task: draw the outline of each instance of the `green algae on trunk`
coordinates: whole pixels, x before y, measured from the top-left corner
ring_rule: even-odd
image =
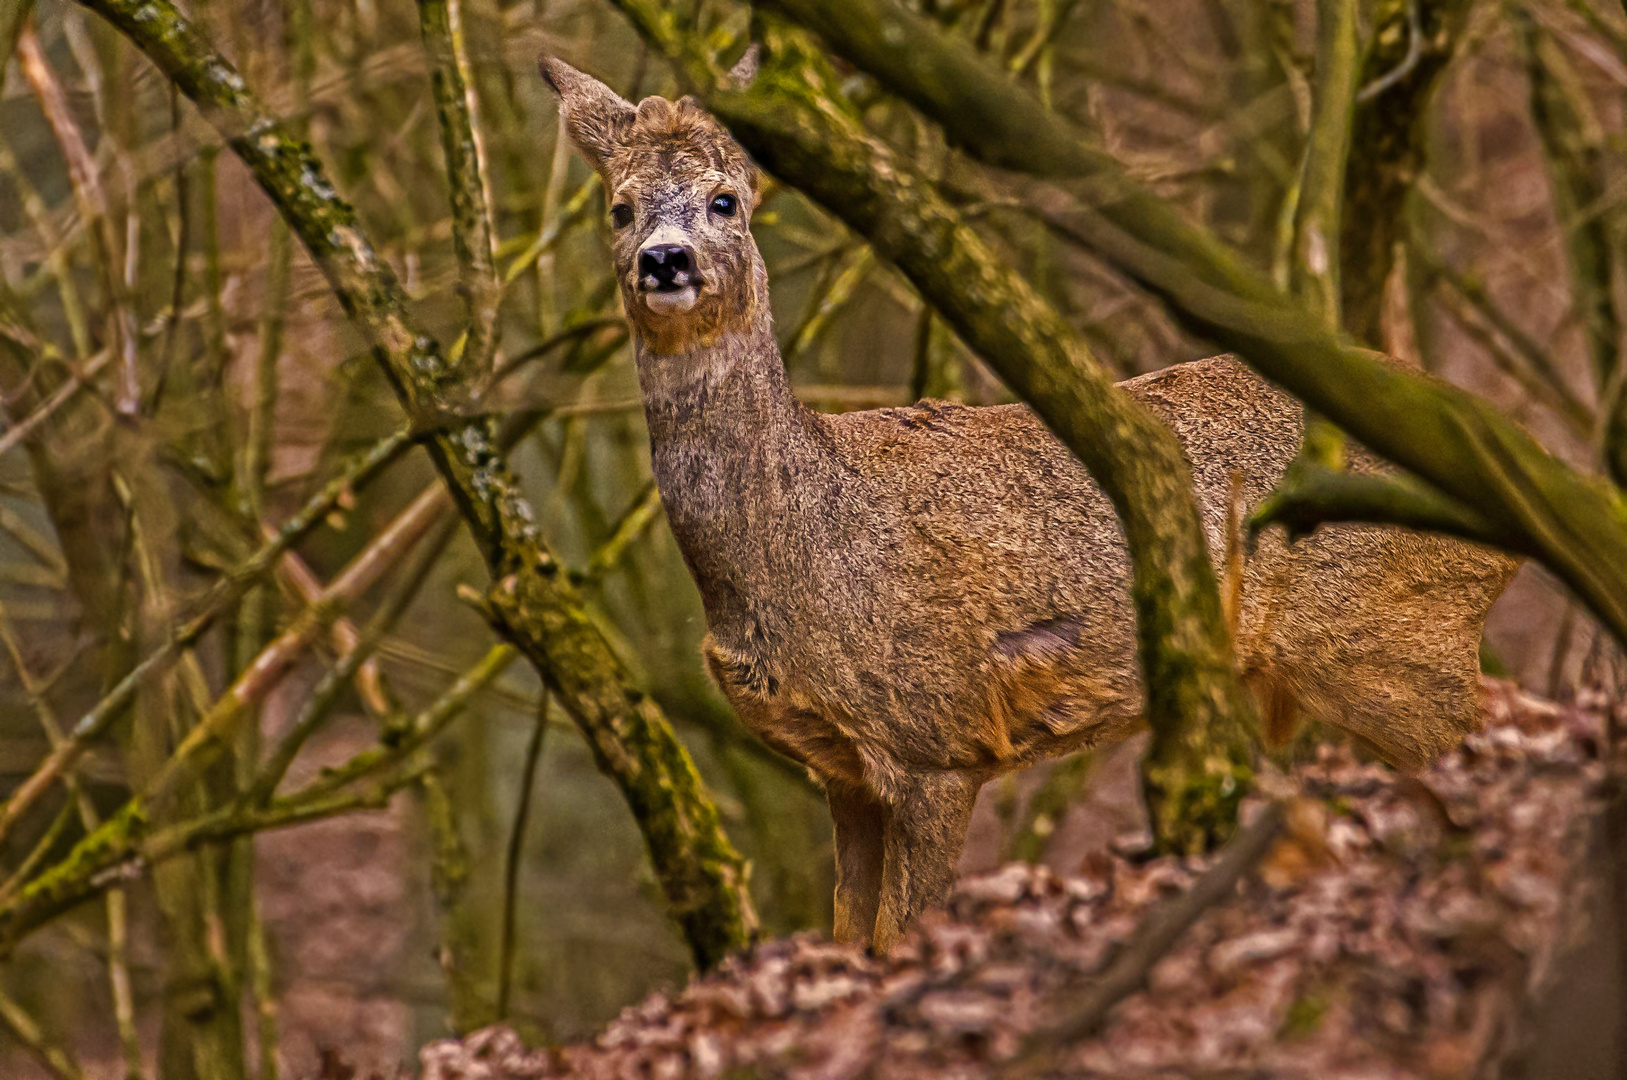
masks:
[[[745,889],[746,864],[731,845],[690,758],[662,713],[641,693],[587,615],[582,600],[539,535],[532,511],[484,421],[443,420],[471,395],[474,376],[443,356],[437,342],[412,321],[405,295],[386,262],[377,254],[350,205],[340,198],[311,149],[262,108],[240,75],[168,0],[86,0],[84,6],[107,19],[144,52],[222,133],[323,271],[346,312],[362,330],[409,414],[430,431],[425,443],[496,578],[515,585],[493,593],[494,626],[525,653],[583,731],[600,768],[618,784],[643,832],[655,871],[698,964],[706,968],[749,941],[757,922]],[[524,596],[523,607],[505,602],[508,596]]]
[[[789,28],[769,26],[765,64],[750,88],[731,89],[658,6],[639,0],[621,0],[642,33],[679,64],[708,106],[767,169],[793,183],[869,240],[879,254],[893,261],[944,319],[1022,396],[1082,461],[1115,505],[1133,561],[1132,591],[1149,722],[1155,733],[1143,776],[1158,843],[1169,850],[1202,851],[1233,831],[1237,804],[1250,785],[1254,721],[1252,703],[1241,686],[1197,509],[1188,464],[1170,430],[1125,395],[1061,317],[973,231],[931,183],[864,131],[835,87],[835,77],[822,57]]]

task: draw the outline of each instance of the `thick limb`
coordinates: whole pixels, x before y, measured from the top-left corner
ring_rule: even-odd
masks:
[[[836,855],[835,909],[833,935],[837,942],[867,944],[872,940],[880,900],[887,808],[867,789],[833,780],[826,784],[827,800],[834,824]]]
[[[880,902],[872,948],[878,956],[886,956],[923,910],[941,903],[950,891],[981,780],[960,772],[941,772],[912,776],[889,808],[885,839]]]

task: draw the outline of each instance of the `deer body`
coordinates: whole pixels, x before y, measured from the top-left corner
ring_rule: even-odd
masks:
[[[967,407],[937,402],[833,416],[814,413],[794,398],[772,332],[764,267],[746,226],[757,174],[726,133],[694,103],[648,99],[636,109],[574,68],[545,61],[572,136],[605,178],[617,227],[616,256],[635,344],[657,483],[676,539],[701,592],[708,622],[706,663],[745,724],[769,745],[806,765],[827,789],[837,840],[836,937],[889,949],[919,912],[947,894],[978,788],[999,772],[1134,731],[1142,709],[1127,556],[1113,507],[1067,448],[1024,406]],[[1327,528],[1291,548],[1268,534],[1243,569],[1237,627],[1238,661],[1273,715],[1300,707],[1362,735],[1399,766],[1421,767],[1477,723],[1478,641],[1486,612],[1514,569],[1512,559],[1452,541],[1383,527]],[[1233,360],[1218,358],[1171,368],[1121,385],[1173,428],[1189,458],[1213,558],[1228,551],[1228,512],[1264,498],[1299,447],[1301,408]]]

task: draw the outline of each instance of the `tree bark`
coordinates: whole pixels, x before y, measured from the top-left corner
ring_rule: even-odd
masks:
[[[756,921],[745,887],[746,865],[730,843],[689,756],[659,709],[637,688],[585,611],[578,594],[541,538],[530,507],[497,447],[488,422],[449,418],[472,395],[475,372],[444,356],[435,340],[413,322],[399,284],[311,152],[261,106],[237,72],[168,0],[85,0],[84,6],[104,17],[140,48],[224,136],[324,272],[347,313],[363,332],[410,416],[431,432],[425,443],[497,580],[487,609],[495,628],[524,652],[585,734],[600,769],[618,783],[643,832],[658,880],[699,965],[709,967],[749,941]]]
[[[1129,177],[1112,157],[1090,146],[1019,86],[903,8],[873,0],[764,0],[822,35],[830,47],[941,124],[950,140],[984,163],[1034,176],[1029,192],[1038,210],[1165,301],[1179,318],[1226,346],[1371,449],[1429,482],[1443,497],[1474,508],[1515,550],[1533,554],[1567,583],[1622,642],[1627,642],[1627,503],[1611,485],[1568,468],[1484,401],[1437,380],[1397,368],[1340,337],[1300,304],[1245,267],[1221,243]]]
[[[1024,398],[1090,470],[1119,513],[1133,565],[1132,592],[1152,745],[1142,769],[1156,839],[1166,850],[1201,851],[1234,830],[1236,807],[1251,778],[1254,708],[1238,676],[1186,461],[1172,432],[1113,385],[1114,379],[1058,314],[972,230],[929,181],[866,132],[837,90],[834,74],[817,51],[807,47],[799,34],[769,26],[768,60],[750,89],[733,90],[660,6],[646,0],[619,2],[650,42],[677,62],[706,103],[761,163],[836,214],[897,265],[942,318]]]
[[[1343,327],[1358,343],[1382,348],[1382,313],[1385,290],[1395,259],[1395,249],[1404,238],[1406,202],[1424,165],[1426,106],[1455,51],[1471,0],[1377,0],[1372,40],[1362,65],[1348,161],[1344,175],[1344,203],[1340,228]]]

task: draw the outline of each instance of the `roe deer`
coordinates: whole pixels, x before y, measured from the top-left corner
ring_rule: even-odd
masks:
[[[1136,730],[1141,710],[1127,555],[1113,507],[1067,448],[1024,406],[967,407],[941,402],[835,415],[815,414],[792,395],[772,328],[765,266],[749,230],[759,173],[722,126],[691,99],[647,98],[635,107],[589,75],[547,58],[542,73],[560,97],[563,127],[603,179],[611,210],[615,267],[634,338],[657,483],[676,540],[702,595],[708,627],[704,658],[742,721],[769,745],[805,765],[825,788],[836,832],[835,938],[887,952],[921,911],[948,893],[977,791],[991,776]],[[1420,768],[1478,724],[1478,646],[1484,616],[1517,565],[1511,558],[1454,541],[1387,527],[1327,527],[1291,547],[1269,533],[1247,561],[1236,611],[1240,669],[1278,720],[1297,707],[1351,730],[1399,767]],[[1218,358],[1179,365],[1120,385],[1173,429],[1189,456],[1212,555],[1226,551],[1228,509],[1265,497],[1299,447],[1302,408],[1231,358]]]

